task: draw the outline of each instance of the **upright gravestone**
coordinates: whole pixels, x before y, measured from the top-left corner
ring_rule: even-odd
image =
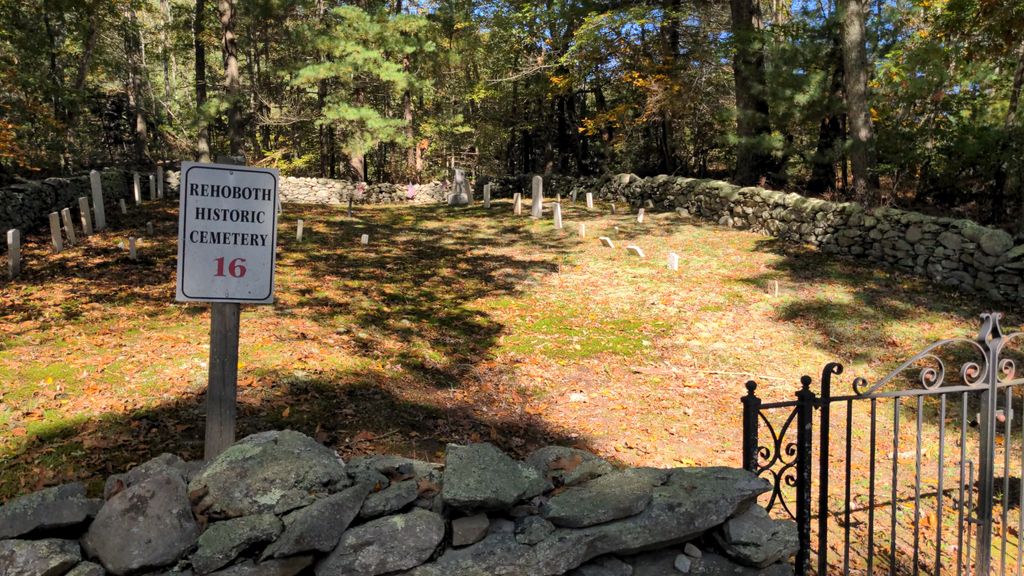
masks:
[[[146,225],[147,235],[147,236],[151,237],[154,236],[154,226],[152,221],[148,221]]]
[[[486,183],[483,188],[483,204],[485,209],[489,209],[491,206],[491,183]]]
[[[626,248],[628,253],[632,254],[641,258],[645,257],[644,251],[639,247],[635,245],[628,245]]]
[[[156,200],[156,186],[155,184],[156,180],[154,174],[149,174],[149,200]]]
[[[88,201],[88,197],[80,197],[78,201],[79,205],[81,221],[83,230],[83,235],[86,236],[93,234],[92,220]]]
[[[673,252],[668,253],[668,268],[672,271],[678,271],[679,267],[679,255]]]
[[[586,225],[583,223],[579,223],[579,237],[581,238],[585,238],[586,236]]]
[[[514,215],[522,215],[522,193],[515,193],[513,198],[514,210]]]
[[[101,174],[95,170],[90,170],[90,180],[93,208],[95,216],[95,230],[99,231],[106,228],[105,213],[102,188]]]
[[[458,206],[468,205],[470,202],[470,197],[468,191],[468,184],[466,180],[464,172],[460,169],[454,169],[454,175],[453,192],[449,200],[449,205]]]
[[[360,239],[360,243],[363,245],[368,245],[369,239],[369,235],[367,234],[362,234]]]
[[[532,195],[531,218],[540,219],[543,214],[543,178],[539,175],[535,175],[532,180]]]
[[[141,180],[139,172],[133,172],[133,197],[134,201],[137,206],[142,203]]]
[[[64,230],[67,237],[69,246],[75,244],[77,240],[70,208],[65,208],[61,210],[61,216],[64,226]]]
[[[55,253],[60,253],[63,249],[63,240],[61,232],[60,217],[57,212],[51,212],[49,215],[49,223],[53,247]]]
[[[562,217],[561,210],[561,204],[556,202],[553,209],[553,216],[554,228],[557,230],[561,230],[563,227]]]
[[[297,219],[296,241],[301,242],[303,236],[304,220],[302,219]]]
[[[137,251],[136,238],[132,237],[129,237],[129,258],[134,261],[137,260]]]
[[[122,215],[127,215],[127,208],[124,199],[119,199],[119,207]]]
[[[638,211],[636,222],[642,224],[644,221],[644,209],[642,208],[641,207]]]
[[[575,187],[571,192],[571,201],[574,205],[577,201],[578,191]]]
[[[614,203],[611,203],[610,206],[610,213],[613,215],[617,214],[616,213],[616,208]]]
[[[9,278],[14,279],[20,274],[21,266],[20,233],[18,229],[12,229],[7,232],[7,236],[9,268]]]
[[[593,193],[587,191],[586,196],[586,207],[588,211],[594,209]]]
[[[164,170],[162,166],[158,166],[156,170],[157,194],[157,198],[163,199],[165,194]]]

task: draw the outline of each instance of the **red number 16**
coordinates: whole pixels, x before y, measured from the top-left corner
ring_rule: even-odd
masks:
[[[243,278],[248,270],[244,264],[246,260],[243,258],[237,258],[232,260],[231,260],[227,267],[228,276],[229,275],[234,278]],[[215,276],[220,277],[225,277],[225,257],[215,258],[217,265],[217,271]]]

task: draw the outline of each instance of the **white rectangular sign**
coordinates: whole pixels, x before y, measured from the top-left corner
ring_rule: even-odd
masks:
[[[275,169],[254,168],[242,166],[183,162],[181,166],[179,231],[177,277],[177,301],[237,302],[242,303],[273,303],[279,171]]]

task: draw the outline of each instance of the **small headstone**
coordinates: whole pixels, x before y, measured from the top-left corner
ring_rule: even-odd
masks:
[[[137,260],[137,253],[136,238],[132,237],[129,237],[129,255],[130,259],[134,261]]]
[[[554,228],[557,230],[561,230],[563,227],[562,217],[560,203],[554,203],[554,209],[553,214]]]
[[[543,180],[541,176],[535,175],[532,180],[532,195],[531,218],[540,219],[543,214]]]
[[[672,271],[678,271],[679,267],[679,255],[673,252],[668,253],[668,268]]]
[[[643,251],[640,247],[633,245],[628,245],[626,248],[627,252],[641,258],[646,257]]]
[[[363,245],[368,245],[369,239],[369,235],[367,234],[362,234],[360,239],[360,243]]]
[[[463,170],[459,169],[454,169],[453,188],[453,193],[449,200],[449,205],[454,206],[470,205],[471,199],[469,189]]]
[[[574,205],[577,201],[578,194],[578,190],[574,188],[571,192],[571,200]]]
[[[614,215],[616,214],[616,210],[615,205],[616,204],[612,203],[610,205],[610,210],[612,215]]]
[[[485,209],[489,209],[491,206],[491,183],[486,183],[483,188],[483,204]]]
[[[139,172],[133,172],[133,197],[136,205],[140,205],[142,201],[141,184],[141,180]]]
[[[610,248],[615,248],[614,244],[610,238],[606,237],[599,237],[599,239],[603,246]]]
[[[586,206],[587,210],[593,210],[594,207],[593,194],[594,193],[588,192],[586,194]],[[614,214],[614,207],[613,212]]]
[[[148,221],[146,225],[147,235],[147,236],[151,237],[154,236],[154,226],[152,221]]]
[[[7,232],[8,256],[9,271],[8,275],[10,279],[14,279],[20,274],[21,268],[21,258],[20,231],[16,229],[12,229]]]
[[[61,210],[61,216],[64,226],[64,230],[68,240],[68,245],[74,245],[77,240],[70,208],[65,208]]]
[[[156,200],[156,182],[155,175],[151,173],[149,176],[149,200]]]
[[[127,215],[127,208],[124,199],[119,199],[119,207],[122,215]]]
[[[162,166],[158,166],[156,171],[157,193],[157,198],[162,199],[164,198],[164,189],[165,185],[164,178],[164,170]]]
[[[578,233],[580,238],[585,238],[586,236],[586,225],[583,223],[579,223],[579,229]]]
[[[774,297],[777,298],[779,297],[779,284],[777,280],[773,280],[774,293]]]
[[[63,249],[63,240],[61,232],[60,217],[57,212],[51,212],[49,215],[49,222],[53,247],[55,253],[60,253]]]
[[[514,208],[514,215],[522,215],[522,193],[515,193],[513,198]]]
[[[99,231],[106,228],[105,211],[102,188],[101,174],[95,170],[90,170],[90,182],[92,197],[93,208],[95,216],[95,230]]]
[[[296,240],[300,242],[302,241],[304,224],[304,219],[298,219],[297,222]]]
[[[637,223],[641,223],[642,224],[644,220],[644,210],[645,209],[641,208],[638,210],[637,219]]]
[[[79,202],[79,206],[83,231],[83,235],[87,236],[93,234],[93,231],[91,214],[87,197],[80,197],[78,201]]]

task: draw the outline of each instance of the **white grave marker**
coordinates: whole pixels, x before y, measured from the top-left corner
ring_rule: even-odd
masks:
[[[139,172],[133,172],[133,195],[134,201],[137,206],[142,203],[141,180]]]
[[[610,211],[612,215],[614,215],[616,214],[616,210],[615,205],[616,204],[612,203],[610,205]]]
[[[83,235],[86,236],[93,234],[93,231],[91,214],[87,197],[81,197],[78,199],[83,231]]]
[[[578,233],[580,238],[585,238],[586,236],[586,225],[583,223],[579,223],[579,228]]]
[[[643,251],[640,247],[633,245],[628,245],[626,248],[627,252],[641,258],[646,257]]]
[[[99,231],[106,228],[105,211],[102,188],[101,174],[95,170],[90,170],[90,183],[91,187],[93,208],[95,216],[95,230]]]
[[[606,237],[599,237],[599,239],[603,246],[610,248],[614,248],[614,244],[610,238]]]
[[[513,198],[514,210],[514,215],[522,215],[522,193],[515,193]]]
[[[149,174],[149,200],[156,200],[156,189],[155,174]]]
[[[162,166],[158,166],[156,171],[157,191],[157,196],[159,199],[163,199],[165,194],[164,170]]]
[[[674,271],[678,271],[679,267],[679,255],[673,252],[668,253],[668,266],[669,270]]]
[[[638,211],[636,222],[642,224],[644,221],[644,209],[642,208],[641,207]]]
[[[586,196],[586,207],[588,211],[594,209],[593,193],[587,191]]]
[[[574,188],[571,192],[571,200],[574,204],[577,202],[578,190]]]
[[[303,235],[304,220],[302,219],[297,219],[296,240],[301,243]]]
[[[61,232],[60,217],[56,211],[49,214],[49,222],[53,247],[55,253],[60,253],[63,249],[63,240]]]
[[[69,245],[74,245],[77,240],[74,227],[70,208],[65,208],[61,210],[61,216],[63,221],[65,233],[67,237]]]
[[[562,216],[560,203],[555,203],[554,206],[553,216],[554,226],[555,229],[560,230],[563,228]]]
[[[122,215],[127,215],[127,208],[124,199],[119,199],[119,207]]]
[[[12,229],[7,232],[9,278],[14,279],[20,274],[21,268],[20,230]]]
[[[360,243],[363,245],[368,245],[369,239],[369,235],[367,234],[362,234],[360,239]]]
[[[543,214],[543,180],[541,176],[535,175],[532,180],[532,195],[531,218],[540,219]]]
[[[137,260],[137,255],[136,238],[132,237],[129,237],[129,258],[134,261]]]
[[[278,170],[221,164],[207,164],[184,162],[181,169],[177,292],[177,301],[233,302],[238,303],[273,303],[278,183]]]
[[[491,206],[491,183],[486,183],[483,188],[483,205],[485,209],[489,209]]]

